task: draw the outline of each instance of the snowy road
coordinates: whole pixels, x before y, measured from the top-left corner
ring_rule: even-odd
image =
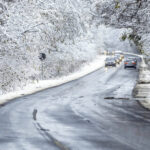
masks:
[[[0,150],[142,150],[150,150],[150,113],[139,106],[137,102],[132,99],[131,92],[135,84],[138,74],[137,70],[131,69],[124,70],[122,65],[116,68],[110,68],[107,70],[103,68],[93,73],[75,81],[53,88],[28,96],[14,100],[0,108]],[[37,114],[36,114],[32,112],[37,109]]]

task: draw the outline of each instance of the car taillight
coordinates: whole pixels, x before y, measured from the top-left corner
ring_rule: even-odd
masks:
[[[128,62],[123,63],[126,64],[128,64]]]
[[[136,62],[132,62],[132,64],[136,64]]]

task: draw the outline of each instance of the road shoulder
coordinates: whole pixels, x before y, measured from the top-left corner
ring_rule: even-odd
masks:
[[[88,63],[78,70],[78,71],[68,75],[69,76],[66,76],[51,80],[42,80],[37,83],[34,83],[27,86],[22,90],[11,92],[0,96],[0,105],[4,105],[3,104],[8,102],[13,99],[28,95],[30,95],[43,90],[54,87],[61,85],[74,80],[78,79],[95,71],[99,69],[104,66],[104,61],[106,56],[102,55],[104,56],[99,56],[93,61],[89,63]]]
[[[150,71],[147,66],[145,63],[145,65],[141,64],[139,70],[139,78],[135,87],[133,91],[133,95],[138,101],[139,99],[139,103],[145,108],[149,110],[150,110]]]

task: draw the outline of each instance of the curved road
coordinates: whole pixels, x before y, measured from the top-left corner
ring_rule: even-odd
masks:
[[[53,88],[28,96],[16,99],[5,105],[0,107],[0,150],[150,150],[150,113],[141,107],[132,97],[132,90],[136,82],[138,74],[137,70],[129,69],[124,70],[122,65],[116,68],[110,68],[107,70],[103,68],[93,73],[82,78],[68,83],[58,87]]]

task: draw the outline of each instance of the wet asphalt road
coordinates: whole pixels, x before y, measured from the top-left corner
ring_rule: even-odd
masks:
[[[132,97],[132,90],[136,82],[138,75],[137,70],[129,69],[124,70],[121,64],[118,68],[109,68],[107,69],[103,68],[93,73],[75,81],[31,95],[16,99],[4,106],[1,106],[0,111],[0,150],[150,150],[150,113],[141,107]]]

